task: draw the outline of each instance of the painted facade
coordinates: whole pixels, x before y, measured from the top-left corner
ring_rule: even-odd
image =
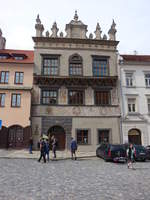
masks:
[[[122,111],[122,129],[121,133],[122,137],[122,141],[125,143],[131,142],[137,144],[147,145],[150,144],[150,114],[149,116],[150,110],[150,56],[136,55],[121,55],[119,63],[120,79],[120,95]]]
[[[0,147],[8,147],[17,148],[26,147],[28,144],[29,138],[31,134],[31,120],[30,116],[31,112],[31,93],[33,82],[33,58],[34,56],[33,51],[13,50],[4,49],[0,51],[0,118],[2,121],[2,127],[0,135]]]
[[[47,134],[50,138],[54,133],[58,139],[58,144],[60,145],[60,149],[69,149],[71,137],[76,138],[80,151],[95,151],[97,146],[99,143],[107,140],[111,143],[120,143],[120,112],[118,94],[117,49],[118,42],[115,37],[116,32],[114,20],[108,33],[109,38],[108,40],[106,34],[102,36],[102,32],[99,24],[96,25],[95,36],[91,34],[87,38],[87,25],[78,19],[77,13],[76,12],[74,18],[70,23],[66,25],[66,36],[61,31],[58,36],[58,28],[56,22],[52,25],[51,34],[48,30],[43,36],[44,27],[38,15],[35,27],[36,31],[36,35],[33,39],[34,43],[34,83],[32,97],[32,133],[36,144],[42,134]]]

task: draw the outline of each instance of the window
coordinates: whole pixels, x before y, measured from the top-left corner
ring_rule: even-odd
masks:
[[[71,56],[69,60],[69,75],[75,76],[73,75],[80,75],[78,76],[82,75],[82,59],[78,54],[74,54],[76,55]]]
[[[24,57],[20,56],[15,56],[14,59],[17,60],[24,60]]]
[[[150,113],[150,98],[148,98],[147,100],[148,110],[149,115]]]
[[[132,98],[128,99],[128,112],[136,112],[136,99],[135,98]]]
[[[12,94],[12,98],[11,105],[13,107],[20,107],[21,105],[21,94]]]
[[[130,87],[133,86],[133,73],[126,73],[126,86]]]
[[[145,75],[145,83],[146,87],[150,87],[150,73],[146,74]]]
[[[99,144],[104,143],[109,143],[109,130],[107,130],[103,129],[105,130],[101,129],[103,130],[98,130],[98,142]]]
[[[110,105],[110,92],[108,91],[95,91],[95,105]]]
[[[5,94],[0,93],[0,107],[4,107],[5,105]]]
[[[93,76],[108,76],[108,59],[104,58],[93,58]]]
[[[7,84],[9,79],[9,72],[7,71],[2,71],[0,74],[0,83],[4,83]]]
[[[23,84],[23,80],[24,74],[23,72],[15,72],[15,84]]]
[[[58,68],[59,62],[58,61],[58,57],[52,57],[50,58],[43,58],[43,74],[46,75],[58,75]]]
[[[89,142],[88,134],[88,130],[77,130],[77,143],[80,144],[88,144]]]
[[[68,101],[69,99],[69,104],[72,105],[83,105],[84,99],[84,92],[82,91],[71,90],[70,92],[69,90]]]
[[[43,90],[42,93],[42,104],[53,104],[51,105],[56,104],[57,104],[57,91],[55,90]]]

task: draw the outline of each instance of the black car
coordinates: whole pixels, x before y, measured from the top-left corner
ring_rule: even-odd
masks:
[[[144,146],[140,145],[133,145],[135,149],[135,153],[134,157],[135,155],[135,160],[138,161],[138,160],[143,161],[145,161],[147,157],[146,150],[146,148]]]
[[[146,146],[146,157],[149,161],[150,159],[150,145],[148,146]]]
[[[106,143],[102,144],[97,148],[96,152],[96,156],[99,157],[103,158],[106,161],[123,162],[126,162],[127,158],[126,157],[126,150],[124,146],[119,144],[104,144]]]

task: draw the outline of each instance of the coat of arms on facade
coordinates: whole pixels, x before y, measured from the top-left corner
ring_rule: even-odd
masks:
[[[47,107],[46,110],[47,115],[48,114],[52,114],[52,108],[51,107]]]
[[[82,112],[81,111],[80,107],[73,107],[72,111],[73,115],[78,115]]]

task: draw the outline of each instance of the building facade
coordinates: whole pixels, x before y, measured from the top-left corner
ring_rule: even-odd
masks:
[[[33,81],[33,64],[34,66],[33,59],[34,55],[33,51],[15,50],[1,49],[0,52],[0,118],[2,121],[2,128],[0,131],[0,147],[7,148],[20,148],[28,146],[29,138],[31,134],[31,120],[30,116],[31,112],[31,93]]]
[[[115,23],[113,22],[109,32],[109,40],[105,34],[102,38],[102,32],[99,24],[97,24],[94,38],[92,32],[87,38],[87,25],[78,19],[77,13],[75,13],[74,19],[68,24],[66,24],[65,37],[62,31],[58,36],[58,28],[56,22],[53,25],[51,29],[51,34],[48,30],[43,36],[44,27],[38,15],[36,21],[35,30],[36,28],[36,35],[33,39],[34,43],[34,81],[32,101],[32,133],[36,144],[43,133],[49,136],[55,135],[58,140],[58,146],[60,150],[69,149],[71,137],[76,138],[80,151],[94,151],[100,142],[120,143],[120,111],[118,95],[117,53],[117,47]]]
[[[150,144],[150,56],[136,55],[121,55],[121,58],[119,63],[120,79],[120,85],[122,114],[121,120],[122,122],[122,139],[124,143],[130,143],[146,145]]]

